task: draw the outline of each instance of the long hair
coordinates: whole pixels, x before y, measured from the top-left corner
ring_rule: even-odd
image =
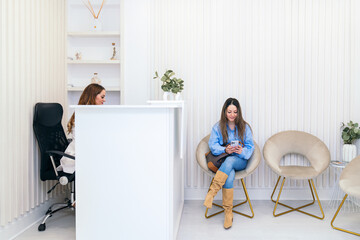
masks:
[[[246,124],[251,128],[249,124],[243,119],[241,108],[238,100],[234,98],[228,98],[225,102],[222,109],[221,116],[219,123],[221,132],[223,138],[223,142],[224,144],[228,142],[227,124],[228,120],[227,121],[226,113],[228,106],[233,105],[237,108],[237,116],[235,120],[235,126],[237,127],[237,131],[235,134],[237,133],[239,138],[241,141],[242,146],[244,146],[244,136]]]
[[[93,105],[97,104],[95,102],[96,96],[106,89],[102,86],[98,84],[94,83],[92,83],[85,88],[81,95],[79,100],[78,105]],[[68,134],[69,133],[71,132],[74,125],[75,119],[75,113],[73,113],[67,125]]]

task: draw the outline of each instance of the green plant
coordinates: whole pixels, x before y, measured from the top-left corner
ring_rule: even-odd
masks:
[[[166,92],[179,93],[184,89],[184,81],[180,78],[176,78],[174,77],[175,73],[171,70],[167,70],[161,78],[159,77],[158,73],[156,70],[155,75],[153,78],[154,79],[160,78],[161,82],[162,81],[161,89]]]
[[[352,144],[355,140],[360,138],[360,129],[358,125],[358,123],[354,123],[351,121],[345,125],[346,124],[342,123],[342,129],[343,127],[342,134],[342,138],[344,142],[344,144]]]

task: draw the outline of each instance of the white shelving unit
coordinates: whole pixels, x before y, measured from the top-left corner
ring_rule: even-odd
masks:
[[[101,85],[104,86],[107,92],[106,97],[106,105],[119,105],[121,102],[122,81],[121,62],[122,49],[121,44],[121,0],[107,0],[99,16],[99,20],[101,24],[101,28],[96,31],[93,30],[94,19],[90,12],[80,0],[67,0],[67,33],[66,37],[67,41],[67,65],[66,69],[67,75],[67,97],[68,105],[76,105],[83,90],[91,81],[92,77],[96,72],[101,80]],[[100,8],[101,0],[90,1],[93,5],[94,10],[96,14]],[[115,43],[116,52],[116,60],[110,60],[113,54],[113,48],[112,43]],[[76,53],[80,52],[82,56],[81,60],[76,60]],[[73,113],[70,109],[69,115]]]
[[[118,60],[68,60],[68,64],[120,64],[120,61]]]
[[[86,32],[68,32],[68,36],[77,37],[120,37],[120,32],[116,31],[112,31],[104,32],[106,31],[98,32],[88,32],[84,31]]]

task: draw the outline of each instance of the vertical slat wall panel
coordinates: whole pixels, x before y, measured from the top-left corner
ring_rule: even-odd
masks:
[[[58,102],[65,105],[65,78],[64,74],[65,64],[65,27],[65,2],[60,0],[36,0],[32,1],[20,0],[1,0],[0,40],[1,80],[1,113],[0,123],[1,127],[0,192],[0,226],[4,226],[26,213],[48,199],[46,192],[52,184],[40,182],[39,174],[39,155],[32,127],[33,109],[36,102]],[[59,195],[59,190],[51,196]]]
[[[279,131],[288,130],[299,130],[311,133],[323,140],[330,150],[332,159],[340,159],[340,123],[349,120],[350,115],[351,47],[351,0],[269,0],[232,0],[228,1],[216,0],[207,1],[203,0],[186,1],[174,0],[154,0],[151,7],[152,69],[162,74],[166,69],[172,69],[185,80],[185,89],[183,95],[187,103],[187,151],[185,161],[186,174],[185,185],[188,189],[207,188],[210,180],[198,167],[195,157],[196,146],[201,139],[210,132],[212,126],[218,121],[222,105],[226,98],[235,97],[240,100],[244,117],[251,124],[255,138],[261,149],[268,138]],[[246,179],[249,188],[268,188],[273,187],[277,176],[262,162],[252,177]],[[319,188],[326,189],[333,187],[335,181],[333,170],[329,169],[315,181]],[[296,164],[309,164],[303,158],[292,155],[287,157],[282,161]],[[151,96],[161,99],[160,82],[152,82]],[[303,186],[303,181],[287,181],[287,187],[298,188]]]
[[[5,65],[7,52],[5,46],[6,48],[4,37],[6,33],[5,30],[5,24],[6,20],[5,9],[7,6],[4,0],[0,0],[0,46],[1,50],[0,59],[0,83],[2,87],[1,89],[6,89],[6,82],[4,78],[5,74],[6,74],[5,69],[6,69]],[[0,162],[0,169],[4,169],[6,165],[4,159],[6,159],[7,155],[5,151],[7,148],[7,142],[4,137],[0,137],[0,155],[1,153]],[[5,103],[7,95],[6,95],[4,90],[0,90],[0,108],[3,113],[8,113],[7,108]],[[6,131],[6,127],[5,126],[7,118],[6,114],[1,114],[0,121],[0,130],[1,134],[0,136],[5,135]],[[5,214],[1,213],[5,210],[1,210],[1,209],[5,209],[5,199],[0,196],[0,222],[5,222]],[[4,193],[5,185],[5,178],[4,174],[0,174],[0,194]]]

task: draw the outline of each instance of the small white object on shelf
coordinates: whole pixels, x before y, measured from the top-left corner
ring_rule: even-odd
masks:
[[[90,12],[94,19],[94,21],[92,29],[94,31],[101,31],[102,27],[100,20],[99,21],[99,16],[104,5],[106,1],[104,0],[102,0],[101,6],[97,12],[95,12],[94,7],[92,5],[91,1],[82,0],[83,3]]]
[[[91,79],[91,83],[101,84],[101,80],[98,76],[98,73],[94,73],[93,77]]]

